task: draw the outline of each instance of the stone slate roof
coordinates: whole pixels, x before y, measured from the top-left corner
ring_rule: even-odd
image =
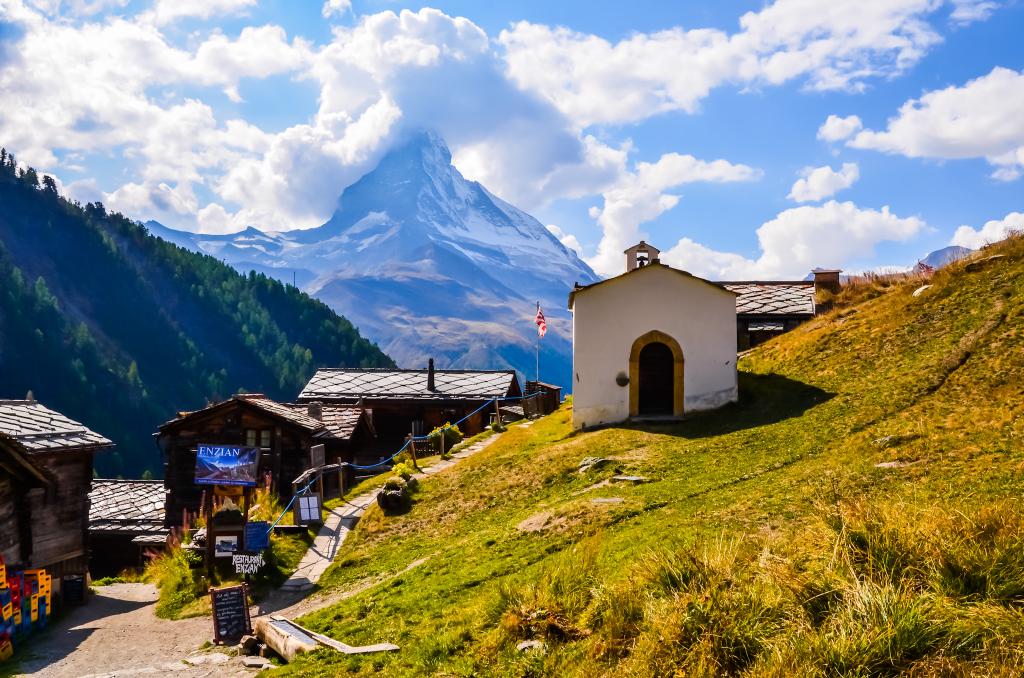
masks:
[[[411,399],[434,400],[484,400],[508,395],[517,379],[514,371],[435,370],[435,391],[427,390],[427,370],[411,370],[376,368],[355,369],[341,368],[325,368],[317,371],[299,395],[299,400],[344,399],[406,400]]]
[[[90,493],[89,530],[93,532],[114,533],[155,534],[164,533],[165,501],[166,490],[163,481],[94,479]]]
[[[355,432],[363,413],[363,409],[356,407],[325,404],[322,407],[322,422],[330,437],[340,439],[350,439]],[[305,408],[305,404],[295,406]]]
[[[241,402],[300,427],[317,437],[326,438],[333,438],[345,440],[351,438],[357,427],[363,410],[358,407],[339,405],[322,405],[323,415],[321,420],[309,415],[307,404],[287,403],[278,402],[261,394],[238,394],[229,399],[196,411],[182,413],[175,419],[165,423],[158,427],[161,431],[189,417],[226,407],[233,403]]]
[[[285,403],[281,403],[259,394],[240,394],[233,397],[232,400],[242,400],[266,412],[287,420],[310,431],[316,431],[323,427],[323,422],[308,415],[306,407]]]
[[[73,420],[34,401],[22,400],[0,400],[0,436],[13,442],[24,451],[30,453],[39,453],[55,451],[71,451],[113,447],[112,441]]]
[[[723,282],[717,283],[725,288],[738,294],[736,302],[738,315],[791,315],[813,317],[815,312],[815,292],[813,282],[796,281],[792,282],[764,281],[741,281],[739,282]]]

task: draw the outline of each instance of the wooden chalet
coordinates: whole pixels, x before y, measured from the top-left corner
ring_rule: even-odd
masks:
[[[352,405],[360,403],[371,413],[374,428],[381,440],[392,444],[399,443],[409,434],[423,435],[448,422],[453,423],[470,414],[492,399],[522,396],[522,391],[515,370],[486,371],[482,370],[437,370],[430,359],[427,370],[372,368],[327,368],[318,370],[300,393],[298,400],[305,403],[340,404]],[[486,427],[494,410],[487,407],[460,424],[460,430],[467,436],[475,435]]]
[[[796,281],[726,281],[718,284],[737,294],[736,304],[737,320],[737,346],[739,351],[747,350],[775,336],[791,330],[829,308],[829,304],[818,304],[818,299],[823,289],[836,294],[840,288],[840,270],[819,268],[812,271],[812,280]]]
[[[0,400],[0,550],[10,570],[44,568],[53,578],[54,592],[59,594],[63,577],[87,575],[88,570],[88,532],[89,496],[93,475],[93,454],[114,447],[111,441],[81,424],[32,400]]]
[[[272,490],[285,499],[291,498],[293,480],[313,466],[313,447],[323,444],[326,464],[342,462],[362,463],[380,457],[371,420],[359,406],[332,404],[297,404],[277,402],[261,394],[239,394],[229,399],[197,411],[183,413],[159,427],[156,436],[164,457],[164,481],[168,490],[165,521],[168,526],[183,525],[185,511],[196,514],[201,508],[203,488],[195,483],[197,444],[237,445],[261,448],[257,475],[269,482]]]
[[[89,536],[90,548],[89,569],[92,578],[114,576],[126,569],[142,567],[145,563],[144,555],[148,551],[162,550],[166,546],[168,533],[165,522],[166,489],[162,480],[94,479],[90,493],[89,524]]]

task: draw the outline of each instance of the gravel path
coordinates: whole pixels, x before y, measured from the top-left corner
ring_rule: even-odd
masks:
[[[76,678],[80,677],[154,675],[172,672],[187,676],[219,676],[246,675],[251,674],[234,660],[225,663],[190,666],[181,660],[196,653],[197,648],[210,639],[212,632],[210,619],[205,617],[175,621],[159,619],[154,613],[157,590],[150,584],[113,584],[98,588],[87,604],[72,610],[44,633],[31,638],[28,655],[17,664],[18,676]]]

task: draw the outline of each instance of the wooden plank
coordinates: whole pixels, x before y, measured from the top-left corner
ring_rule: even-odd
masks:
[[[347,655],[361,654],[391,651],[398,651],[400,647],[391,643],[380,643],[364,646],[352,646],[342,643],[322,634],[306,629],[295,622],[280,616],[272,616],[271,619],[279,623],[279,628],[285,624],[295,628],[318,643]]]

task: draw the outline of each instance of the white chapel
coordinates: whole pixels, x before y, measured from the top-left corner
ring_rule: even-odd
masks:
[[[586,286],[577,286],[569,296],[569,308],[573,315],[573,425],[576,429],[640,418],[668,419],[682,416],[685,412],[712,409],[737,400],[737,328],[736,293],[714,283],[660,263],[659,250],[643,241],[626,250],[626,273]]]

